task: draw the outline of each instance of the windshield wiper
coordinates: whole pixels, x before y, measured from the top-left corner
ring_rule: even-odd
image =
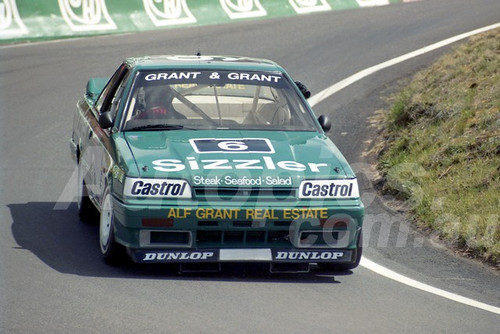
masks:
[[[183,125],[165,124],[147,124],[149,125],[144,125],[132,127],[130,128],[126,128],[126,131],[133,131],[152,130],[173,130],[188,129],[187,127],[186,129]],[[192,129],[189,128],[191,131]]]

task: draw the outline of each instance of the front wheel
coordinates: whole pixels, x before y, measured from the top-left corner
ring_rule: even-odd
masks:
[[[123,258],[124,255],[123,246],[115,242],[114,227],[113,199],[108,187],[105,192],[101,208],[99,232],[100,249],[106,263],[111,264],[118,264]]]
[[[356,250],[354,257],[354,261],[349,263],[329,263],[325,262],[321,263],[318,263],[319,268],[324,270],[341,272],[344,271],[351,270],[355,268],[359,265],[362,255],[363,247],[363,243],[362,232],[360,231],[357,241],[357,245]]]
[[[84,179],[84,170],[80,163],[78,166],[78,181],[77,199],[78,211],[81,221],[87,222],[92,220],[92,218],[97,218],[97,211],[90,199],[87,186]]]

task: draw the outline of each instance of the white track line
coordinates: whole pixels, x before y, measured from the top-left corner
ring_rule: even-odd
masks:
[[[342,89],[368,76],[381,70],[418,56],[440,48],[474,35],[500,27],[500,23],[499,23],[455,36],[417,50],[365,69],[345,79],[329,87],[309,98],[309,104],[313,106],[321,102]]]
[[[376,65],[361,71],[325,89],[317,94],[309,98],[310,105],[313,106],[323,101],[342,89],[368,76],[381,70],[410,59],[448,45],[471,36],[500,27],[500,23],[488,26],[465,33],[455,36],[425,47]],[[360,265],[378,274],[406,285],[450,300],[500,315],[500,308],[490,305],[468,298],[440,289],[433,287],[397,273],[378,264],[362,256]]]
[[[493,306],[468,298],[431,286],[420,282],[397,273],[363,257],[362,258],[360,264],[361,266],[383,276],[417,289],[424,291],[449,299],[453,301],[484,310],[497,314],[500,314],[500,308]]]

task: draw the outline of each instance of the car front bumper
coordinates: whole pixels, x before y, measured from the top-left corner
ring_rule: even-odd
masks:
[[[293,203],[289,206],[246,206],[241,203],[222,203],[208,206],[165,205],[135,205],[126,204],[115,198],[113,203],[115,235],[116,241],[126,247],[132,260],[139,263],[222,262],[316,263],[323,262],[348,263],[354,261],[357,247],[357,241],[361,232],[364,210],[362,206],[354,202],[318,207],[307,208],[301,203]]]

